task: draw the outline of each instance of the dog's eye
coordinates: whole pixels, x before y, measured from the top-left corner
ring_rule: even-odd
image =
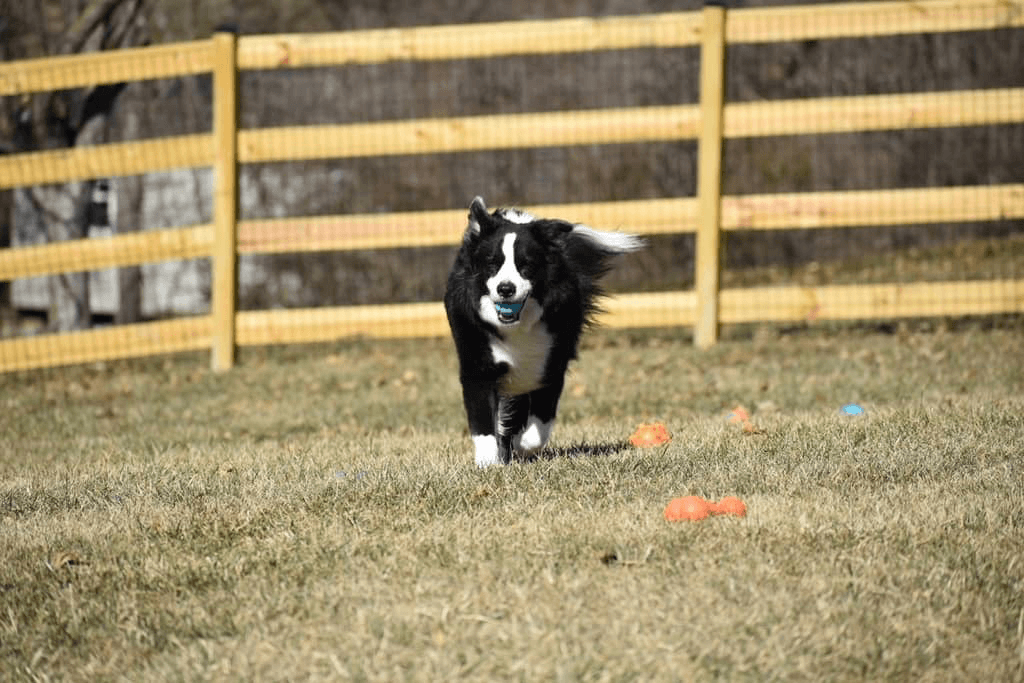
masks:
[[[477,249],[472,259],[475,263],[490,266],[499,265],[503,259],[503,255],[483,245],[482,247]]]
[[[487,256],[487,263],[491,266],[498,268],[503,265],[505,260],[505,256],[503,252],[499,251],[491,251]]]

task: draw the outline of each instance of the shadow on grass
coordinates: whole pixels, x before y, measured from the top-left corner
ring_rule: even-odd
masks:
[[[616,442],[594,443],[581,443],[565,446],[543,448],[540,452],[525,456],[515,456],[516,461],[524,463],[530,463],[542,460],[549,460],[561,458],[600,457],[613,455],[632,448],[631,444],[626,440]]]

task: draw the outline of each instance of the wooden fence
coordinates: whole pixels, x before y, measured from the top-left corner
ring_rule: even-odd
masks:
[[[350,335],[424,336],[448,333],[439,302],[266,311],[237,311],[237,258],[240,253],[319,251],[458,244],[464,227],[465,209],[381,215],[352,215],[238,221],[238,165],[256,162],[691,139],[699,140],[697,197],[529,207],[541,215],[564,216],[599,226],[620,225],[644,234],[696,233],[695,290],[625,294],[612,298],[602,322],[610,326],[694,326],[698,346],[714,344],[720,323],[961,315],[1024,312],[1024,279],[812,287],[719,289],[721,236],[729,231],[967,222],[1024,218],[1024,184],[869,191],[720,196],[722,139],[729,138],[1024,123],[1024,88],[735,103],[724,102],[724,48],[735,44],[1024,27],[1024,0],[917,0],[730,10],[712,5],[701,11],[595,19],[573,19],[312,34],[249,36],[217,35],[208,40],[112,52],[0,63],[0,96],[212,72],[215,114],[211,133],[0,157],[0,188],[137,174],[182,167],[212,167],[215,183],[213,224],[0,250],[0,280],[201,257],[212,259],[212,299],[210,315],[0,341],[0,371],[209,348],[216,370],[231,368],[236,346],[329,340]],[[697,45],[701,49],[700,104],[242,130],[237,127],[237,83],[239,71],[338,65]]]

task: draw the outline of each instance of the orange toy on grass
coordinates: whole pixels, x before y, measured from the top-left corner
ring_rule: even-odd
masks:
[[[671,438],[664,424],[659,422],[649,424],[640,424],[629,440],[632,445],[639,447],[650,447],[659,445],[670,442]]]
[[[704,499],[698,496],[686,496],[671,500],[664,511],[664,518],[669,521],[688,520],[697,521],[706,518],[710,513],[710,503]]]
[[[721,515],[746,516],[746,506],[741,500],[735,497],[726,497],[717,503],[710,502],[698,496],[686,496],[671,500],[664,510],[664,516],[666,520],[671,521],[687,520],[696,521],[702,520],[711,515]]]
[[[746,505],[738,498],[729,496],[721,499],[717,505],[717,511],[713,514],[724,514],[742,517],[746,515]]]

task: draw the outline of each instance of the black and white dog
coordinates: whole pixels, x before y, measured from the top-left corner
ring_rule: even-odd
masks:
[[[516,209],[499,209],[490,214],[479,196],[470,204],[469,223],[449,277],[444,301],[459,360],[463,397],[478,467],[509,463],[513,453],[530,453],[546,445],[552,429],[568,363],[576,357],[581,332],[595,314],[601,292],[598,281],[609,270],[611,257],[640,249],[644,241],[630,234],[601,231],[559,220],[539,219]]]

